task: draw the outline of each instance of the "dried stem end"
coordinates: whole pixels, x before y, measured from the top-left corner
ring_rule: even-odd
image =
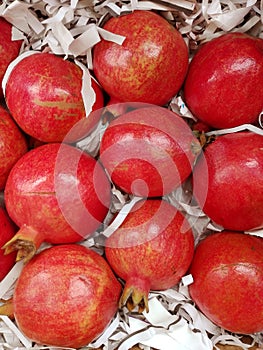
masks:
[[[129,311],[133,311],[136,307],[139,314],[145,311],[149,313],[148,298],[150,287],[149,283],[150,282],[139,279],[133,278],[127,280],[121,297],[119,303],[119,307],[121,308],[125,306],[126,306]]]
[[[29,261],[33,257],[43,241],[41,234],[33,228],[29,226],[23,225],[13,238],[7,242],[2,248],[5,252],[3,253],[8,254],[14,251],[17,251],[16,261],[19,261],[23,259],[25,263]]]
[[[0,305],[0,315],[4,315],[10,317],[8,318],[14,319],[14,312],[13,303],[13,299],[11,298],[12,299],[4,300],[1,299],[2,305]]]

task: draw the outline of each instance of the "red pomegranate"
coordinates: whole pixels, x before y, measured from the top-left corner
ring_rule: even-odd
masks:
[[[200,120],[214,128],[229,128],[248,123],[254,123],[259,115],[263,108],[263,40],[238,32],[225,34],[202,45],[191,61],[185,81],[184,88],[184,95],[186,104],[193,114]]]
[[[6,253],[18,249],[18,259],[25,258],[30,259],[42,242],[57,244],[77,242],[90,235],[100,226],[108,212],[111,199],[111,192],[110,183],[100,163],[89,155],[72,146],[65,144],[52,143],[37,147],[24,155],[15,165],[9,175],[5,189],[5,202],[7,210],[10,216],[20,229],[16,235],[5,245]]]
[[[17,228],[8,215],[8,214],[4,208],[0,206],[0,248],[16,234]],[[14,266],[16,257],[15,253],[5,255],[3,250],[1,248],[0,250],[0,281],[4,278],[11,269]]]
[[[160,199],[146,199],[136,203],[123,222],[120,226],[105,242],[105,251],[107,260],[115,273],[125,281],[125,286],[120,301],[120,307],[126,305],[130,311],[139,306],[139,312],[148,311],[148,295],[150,290],[164,290],[172,287],[177,284],[188,269],[192,259],[194,250],[194,237],[190,226],[183,214],[170,204],[164,200]]]
[[[28,151],[28,147],[26,139],[24,134],[19,128],[7,110],[0,106],[0,190],[4,189],[7,178],[10,171],[18,159]]]
[[[91,113],[91,118],[87,118],[81,93],[82,83],[82,69],[75,64],[56,55],[48,53],[37,53],[23,58],[12,70],[6,84],[6,102],[10,112],[20,127],[29,135],[43,142],[62,142],[77,122],[82,121],[82,133],[75,135],[76,139],[82,137],[95,126],[98,121],[99,115],[95,113]],[[97,83],[92,79],[92,86],[96,96],[96,100],[92,107],[94,111],[103,107],[103,94]],[[73,138],[66,141],[71,142],[75,141]]]
[[[206,316],[217,325],[229,331],[242,334],[250,334],[263,331],[263,239],[259,237],[253,236],[238,232],[223,231],[223,232],[212,234],[203,240],[197,245],[190,270],[194,280],[193,284],[189,285],[189,291],[192,299]]]
[[[263,137],[252,132],[239,132],[220,136],[212,143],[208,145],[203,154],[198,160],[193,170],[193,179],[194,195],[204,212],[211,220],[229,230],[245,231],[263,227],[263,184],[262,180],[263,168]]]
[[[5,73],[8,66],[19,54],[22,43],[22,41],[20,40],[12,40],[12,25],[6,20],[2,17],[0,17],[0,50],[1,54],[0,67],[0,99],[3,99],[2,81]]]
[[[25,335],[35,342],[54,346],[79,348],[89,343],[102,333],[116,313],[121,290],[121,286],[114,275],[104,258],[97,253],[83,246],[75,244],[54,246],[39,253],[25,266],[16,284],[13,299],[14,315],[19,328]]]
[[[125,39],[122,45],[105,40],[103,40],[94,46],[93,57],[94,72],[96,77],[104,89],[112,98],[116,98],[123,102],[145,102],[160,105],[164,105],[178,92],[182,85],[188,68],[188,49],[180,32],[161,16],[151,11],[138,10],[126,15],[112,18],[107,21],[103,28],[106,30],[125,37]]]
[[[165,108],[159,106],[147,105],[148,107],[138,108],[120,116],[111,122],[107,128],[102,138],[100,149],[100,157],[112,180],[116,185],[126,192],[141,196],[156,197],[169,193],[182,183],[191,173],[193,164],[201,148],[199,142],[192,132],[190,128],[181,117]]]

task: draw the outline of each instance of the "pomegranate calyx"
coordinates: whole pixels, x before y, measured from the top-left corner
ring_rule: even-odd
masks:
[[[14,315],[13,298],[6,300],[1,299],[0,302],[1,300],[2,305],[0,305],[0,315],[4,315],[10,317],[8,318],[14,319]]]
[[[142,313],[144,311],[149,312],[148,297],[149,292],[150,290],[148,282],[143,281],[138,279],[138,280],[133,281],[136,283],[130,283],[130,281],[127,281],[119,302],[119,307],[121,308],[125,306],[127,307],[127,308],[130,312],[134,310],[135,308],[139,308],[136,310],[138,313]]]
[[[194,156],[198,156],[199,155],[201,151],[203,146],[201,142],[200,143],[198,139],[197,139],[191,142],[191,150]]]
[[[17,250],[16,262],[24,259],[25,264],[27,262],[35,255],[43,240],[41,234],[32,227],[24,225],[20,229],[3,247],[5,255]]]
[[[214,142],[217,136],[214,134],[212,134],[208,136],[204,131],[200,131],[194,130],[193,133],[195,135],[199,142],[199,145],[193,142],[191,146],[192,152],[196,155],[197,155],[202,151],[200,150],[205,150],[205,149],[210,143]]]

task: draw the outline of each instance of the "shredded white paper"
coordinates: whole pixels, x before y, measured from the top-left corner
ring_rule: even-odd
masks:
[[[96,99],[95,93],[91,85],[91,79],[92,79],[89,71],[87,67],[83,64],[77,60],[75,60],[76,65],[77,65],[81,68],[83,73],[82,76],[82,87],[81,92],[86,114],[86,117],[88,117],[92,111],[92,107]]]
[[[70,57],[83,69],[83,100],[88,116],[95,98],[91,91],[91,77],[89,71],[93,69],[91,50],[102,38],[121,44],[125,41],[125,37],[108,32],[101,27],[109,15],[118,16],[136,10],[156,10],[179,29],[189,47],[190,57],[201,44],[230,31],[242,31],[263,38],[263,2],[255,0],[156,0],[149,1],[133,0],[21,0],[4,0],[0,6],[0,15],[13,24],[13,40],[24,39],[21,56],[10,65],[3,81],[3,89],[13,67],[25,56],[42,51],[55,53],[66,58]],[[218,343],[238,346],[244,350],[255,344],[263,344],[262,334],[251,334],[252,344],[248,345],[242,342],[242,337],[225,331],[208,320],[194,305],[188,293],[188,285],[193,282],[191,275],[186,275],[178,285],[166,291],[152,291],[149,296],[149,312],[141,315],[124,310],[120,310],[102,335],[92,343],[87,345],[84,349],[93,349],[100,348],[106,350],[127,350],[138,344],[142,350],[156,349],[165,350],[207,350],[218,349]],[[220,231],[223,229],[209,220],[198,206],[191,202],[191,193],[186,183],[164,198],[184,212],[189,221],[193,226],[196,244],[207,230]],[[22,334],[14,322],[5,316],[0,316],[0,349],[60,349],[56,347],[47,347],[40,344],[34,344]],[[113,202],[111,210],[104,223],[104,236],[109,236],[121,223],[139,198],[123,194],[113,186]],[[100,122],[95,130],[84,139],[77,143],[77,147],[89,152],[94,156],[98,154],[100,140],[107,124]],[[21,262],[16,264],[10,272],[0,284],[0,299],[7,300],[12,296],[14,285],[22,270],[23,266]],[[185,104],[180,93],[172,99],[168,107],[189,120],[195,120]],[[259,127],[247,124],[237,128],[210,131],[207,136],[247,130],[263,135],[262,114],[259,118]],[[93,236],[81,243],[103,255],[103,238],[100,232],[96,232]],[[262,229],[248,233],[263,236]],[[87,102],[84,97],[89,94],[94,97]],[[114,213],[118,214],[109,226]],[[1,203],[4,195],[1,193]],[[46,244],[40,248],[46,249]]]
[[[207,136],[217,135],[221,135],[238,132],[243,131],[250,131],[259,135],[263,136],[263,129],[260,128],[250,124],[244,124],[239,126],[227,129],[223,129],[211,131],[206,133]]]
[[[4,95],[5,95],[6,85],[9,77],[11,73],[14,68],[19,62],[25,58],[34,54],[40,53],[37,51],[26,51],[22,53],[15,59],[10,63],[6,71],[2,81],[2,87]]]

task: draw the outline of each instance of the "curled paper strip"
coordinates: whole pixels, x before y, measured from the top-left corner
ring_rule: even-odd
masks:
[[[263,238],[263,229],[259,229],[261,230],[246,231],[244,232],[247,234],[258,236]]]
[[[10,271],[0,283],[0,299],[2,299],[7,296],[7,294],[9,291],[13,286],[20,274],[22,270],[24,265],[23,261],[20,261],[16,263]]]
[[[96,16],[92,8],[88,11],[83,1],[76,1],[68,3],[68,1],[42,1],[42,7],[38,2],[28,3],[16,0],[8,6],[6,5],[1,8],[0,15],[13,24],[16,29],[20,31],[20,35],[17,39],[24,33],[30,38],[29,45],[26,50],[33,49],[31,48],[42,50],[47,44],[53,53],[66,56],[71,55],[75,57],[82,55],[88,55],[91,48],[103,38],[121,44],[125,38],[122,36],[104,30],[95,25],[98,21]],[[37,16],[36,11],[41,12],[43,16],[42,20]],[[75,27],[76,17],[78,20],[78,26]],[[89,23],[92,19],[93,23]]]
[[[212,350],[213,348],[212,342],[205,335],[200,332],[193,332],[186,320],[175,315],[170,314],[156,297],[149,300],[149,313],[144,313],[144,315],[149,324],[145,323],[145,327],[141,329],[139,333],[133,332],[135,333],[120,345],[119,350],[125,350],[138,343],[138,341],[142,344],[160,350],[176,349],[185,350]]]
[[[14,68],[19,62],[25,58],[34,54],[40,53],[37,51],[27,51],[23,53],[22,53],[15,59],[10,63],[6,71],[2,81],[2,87],[4,95],[5,95],[6,85],[9,77],[11,73]]]
[[[3,10],[2,15],[5,19],[11,23],[20,30],[26,34],[28,34],[33,30],[38,36],[45,28],[38,19],[35,13],[28,8],[32,5],[25,2],[24,2],[16,0],[10,4],[7,8]]]
[[[106,125],[100,120],[96,128],[86,137],[77,142],[76,145],[78,148],[89,153],[90,154],[95,157],[98,155],[101,138],[106,128]]]
[[[244,18],[249,12],[256,3],[256,0],[248,0],[245,7],[237,7],[234,2],[229,1],[225,3],[229,6],[228,11],[222,9],[222,5],[220,2],[212,1],[212,3],[207,6],[206,12],[206,16],[210,15],[211,19],[210,22],[214,24],[219,28],[225,31],[230,31],[242,22]]]
[[[75,64],[79,66],[82,70],[83,74],[82,75],[82,85],[81,92],[84,105],[86,114],[86,117],[88,117],[92,111],[92,107],[96,100],[96,96],[94,91],[91,85],[91,79],[92,79],[88,69],[87,69],[85,65],[76,60],[75,59]]]
[[[94,342],[91,345],[92,348],[98,348],[106,344],[108,340],[111,336],[117,329],[118,325],[119,327],[120,318],[118,313],[117,315],[110,324],[103,334]]]
[[[225,129],[211,131],[206,133],[207,136],[220,135],[221,135],[238,132],[243,131],[250,131],[260,135],[263,136],[263,129],[261,129],[253,125],[249,124],[244,124],[236,127]]]
[[[100,41],[99,31],[95,25],[96,24],[90,24],[86,30],[74,40],[73,39],[71,43],[69,46],[69,51],[76,57],[84,54],[85,53],[92,47]]]
[[[20,332],[20,331],[10,319],[6,316],[1,316],[0,314],[0,318],[18,338],[25,347],[25,348],[29,348],[32,347],[32,342]]]
[[[135,204],[136,203],[143,199],[140,197],[136,197],[135,195],[130,202],[125,204],[119,212],[115,218],[109,226],[103,231],[103,235],[106,237],[109,237],[123,222]]]
[[[251,344],[245,344],[240,340],[236,337],[229,335],[228,335],[224,334],[226,335],[221,335],[213,337],[212,340],[213,341],[217,342],[216,343],[220,342],[225,345],[226,341],[228,345],[239,346],[244,350],[249,349],[251,348]],[[215,344],[215,349],[220,350],[216,345]]]
[[[186,118],[192,119],[196,121],[196,119],[187,107],[181,96],[180,95],[175,97],[174,97],[170,103],[170,106],[172,110],[173,111],[180,114],[181,115]]]

